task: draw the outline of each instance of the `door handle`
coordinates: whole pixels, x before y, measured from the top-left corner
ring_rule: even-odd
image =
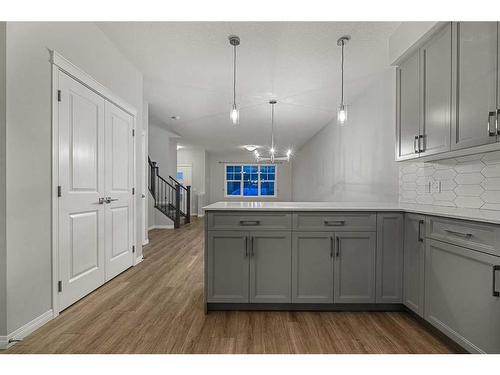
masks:
[[[345,221],[342,220],[338,221],[334,221],[324,220],[324,225],[327,226],[341,226],[345,225]]]
[[[336,240],[336,257],[339,257],[340,255],[340,239],[337,235]]]
[[[500,292],[496,290],[496,271],[500,271],[500,265],[494,265],[493,268],[493,290],[492,295],[495,297],[500,297]]]
[[[419,220],[418,227],[418,242],[423,242],[423,239],[421,235],[421,225],[424,224],[424,220]]]
[[[487,129],[489,137],[490,136],[496,136],[497,134],[497,130],[499,129],[496,129],[492,131],[491,126],[491,119],[494,115],[495,117],[495,121],[497,121],[497,117],[498,111],[497,112],[493,111],[490,111],[488,114]]]
[[[334,240],[333,236],[330,236],[330,257],[333,258],[334,248]]]
[[[112,202],[113,201],[118,201],[118,199],[114,199],[110,197],[106,197],[105,199],[105,203],[109,203],[108,204]]]
[[[419,150],[417,146],[417,143],[419,139],[419,138],[418,134],[416,137],[415,135],[414,142],[414,153],[419,153]]]

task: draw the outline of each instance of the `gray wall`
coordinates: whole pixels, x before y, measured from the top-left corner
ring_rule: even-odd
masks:
[[[335,121],[327,125],[304,145],[295,156],[293,162],[293,201],[377,201],[394,202],[398,201],[398,167],[394,160],[395,124],[395,72],[389,68],[384,74],[374,80],[367,90],[348,104],[348,124],[343,127],[337,126]]]
[[[168,175],[175,177],[177,168],[177,145],[178,135],[166,129],[165,125],[158,122],[158,121],[150,119],[148,135],[148,150],[150,159],[157,162],[159,167],[159,174],[168,181]],[[156,226],[173,225],[173,222],[154,208],[154,203],[151,194],[148,194],[148,224],[150,228]]]
[[[28,23],[8,22],[7,27],[7,186],[7,329],[10,333],[51,309],[51,293],[52,289],[51,270],[51,72],[48,49],[54,49],[136,108],[138,112],[137,127],[141,127],[143,92],[142,74],[124,57],[95,24],[87,22],[63,23]],[[138,163],[136,184],[140,181],[142,163]],[[141,152],[140,137],[136,137],[137,153]],[[137,234],[142,226],[139,214],[137,222]],[[139,211],[141,201],[137,199]],[[139,239],[136,246],[141,247]]]
[[[278,196],[275,198],[241,198],[243,197],[229,198],[225,197],[224,174],[225,165],[221,162],[235,163],[239,162],[250,163],[254,163],[255,160],[252,154],[245,152],[237,153],[208,153],[208,167],[209,173],[209,200],[205,203],[209,204],[221,201],[239,201],[243,200],[254,201],[291,201],[292,197],[292,170],[291,163],[278,163],[277,182]]]
[[[0,336],[7,336],[7,327],[6,290],[6,22],[0,22]]]

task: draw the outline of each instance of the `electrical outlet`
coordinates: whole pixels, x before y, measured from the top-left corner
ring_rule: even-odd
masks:
[[[434,182],[430,182],[430,193],[439,193],[441,189],[441,183],[438,181],[432,181]]]

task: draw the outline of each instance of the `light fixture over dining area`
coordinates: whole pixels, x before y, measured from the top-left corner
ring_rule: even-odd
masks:
[[[240,38],[235,35],[229,35],[229,44],[233,47],[233,102],[232,107],[230,113],[230,118],[233,125],[239,125],[239,110],[236,103],[236,60],[237,56],[236,47],[240,45]]]
[[[347,107],[344,102],[344,47],[346,43],[350,40],[350,36],[346,35],[341,37],[337,40],[337,44],[341,49],[341,101],[339,106],[337,110],[337,122],[340,126],[344,126],[346,124],[348,112],[347,111]]]

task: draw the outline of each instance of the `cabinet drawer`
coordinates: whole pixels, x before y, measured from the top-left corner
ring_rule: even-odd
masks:
[[[287,230],[291,229],[292,214],[284,212],[264,212],[253,214],[242,212],[210,212],[208,215],[208,230],[215,230],[243,229],[254,230]]]
[[[293,214],[293,230],[309,231],[307,230],[316,231],[376,231],[376,213],[344,213],[326,212],[324,213],[301,213]]]
[[[436,217],[428,217],[426,232],[428,237],[438,240],[480,251],[494,255],[500,256],[500,226],[492,224],[474,222]]]

